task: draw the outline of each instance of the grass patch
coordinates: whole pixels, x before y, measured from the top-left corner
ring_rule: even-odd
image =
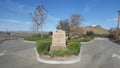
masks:
[[[60,57],[58,56],[62,57],[67,56],[78,55],[80,51],[80,44],[76,42],[70,42],[67,47],[67,49],[63,50],[61,49],[57,50],[53,50],[49,52],[49,56],[54,57]]]
[[[47,55],[49,52],[51,44],[51,39],[49,38],[47,39],[42,39],[37,41],[36,45],[36,49],[39,54]]]
[[[94,38],[88,38],[84,39],[76,38],[78,39],[73,39],[67,40],[67,43],[72,42],[79,42],[77,43],[83,42],[87,42],[92,40]]]
[[[81,47],[80,42],[87,42],[91,40],[92,40],[92,38],[80,39],[73,39],[67,40],[67,48],[66,49],[62,49],[54,50],[50,51],[51,43],[52,39],[50,38],[43,38],[45,39],[41,39],[37,40],[36,47],[37,52],[41,55],[47,55],[53,57],[62,57],[67,56],[78,55],[80,51],[80,45]]]
[[[33,34],[32,36],[28,36],[23,39],[29,41],[34,41],[41,40],[46,38],[50,38],[49,35],[45,34],[43,34],[43,38],[41,38],[41,34]]]
[[[32,36],[28,36],[23,39],[29,41],[34,41],[41,40],[40,36],[41,38],[41,35],[39,34],[33,34]]]

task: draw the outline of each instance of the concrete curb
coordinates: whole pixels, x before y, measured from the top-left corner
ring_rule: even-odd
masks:
[[[54,64],[71,64],[75,63],[80,62],[81,58],[82,51],[82,47],[81,46],[80,52],[77,58],[76,58],[69,60],[48,60],[41,58],[39,54],[37,53],[36,48],[34,48],[36,55],[37,62],[38,61],[43,63]]]
[[[31,43],[37,43],[33,41],[28,41],[24,40],[24,42]]]
[[[96,37],[95,40],[110,40],[108,38],[104,38]]]

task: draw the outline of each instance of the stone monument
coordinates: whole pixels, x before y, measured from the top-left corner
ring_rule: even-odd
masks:
[[[66,48],[66,40],[65,31],[61,30],[55,30],[57,31],[53,31],[52,42],[52,44],[50,50],[62,49]]]

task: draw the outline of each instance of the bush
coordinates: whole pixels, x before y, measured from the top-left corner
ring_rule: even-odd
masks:
[[[95,37],[103,37],[104,38],[109,36],[109,34],[100,34],[102,35],[98,34],[95,34]]]
[[[94,37],[94,32],[92,31],[87,31],[87,35],[90,37]]]
[[[50,49],[51,43],[51,39],[42,39],[38,41],[37,41],[36,45],[36,49],[39,54],[42,54],[47,55]]]
[[[69,43],[68,44],[68,48],[71,54],[76,55],[78,55],[80,51],[80,43],[76,42],[71,42]]]
[[[36,41],[42,39],[40,37],[42,36],[39,34],[34,34],[31,36],[25,37],[24,39],[28,41]]]
[[[48,34],[50,36],[54,35],[52,34],[54,33],[50,31]]]
[[[47,38],[48,38],[50,37],[46,34],[43,34],[43,38],[41,38],[41,34],[34,34],[31,36],[25,37],[24,39],[28,41],[35,41]]]
[[[49,34],[43,34],[43,38],[49,38]]]
[[[63,50],[52,50],[54,51],[50,51],[49,55],[52,57],[59,56],[64,56],[65,55]]]
[[[41,39],[38,37],[34,37],[30,36],[32,37],[25,37],[24,39],[28,41],[36,41]]]
[[[42,55],[40,54],[44,55],[48,55],[52,57],[63,56],[61,57],[65,56],[78,55],[80,51],[80,42],[86,42],[91,40],[91,38],[81,39],[73,39],[67,40],[67,49],[62,49],[49,51],[50,49],[51,43],[51,39],[49,38],[45,38],[47,39],[39,39],[41,40],[37,41],[36,45],[36,48],[39,54]]]
[[[67,40],[67,43],[72,42],[79,42],[77,43],[83,42],[87,42],[93,39],[94,38],[88,38],[82,39],[78,38],[80,39],[75,39]]]
[[[80,39],[80,42],[87,42],[93,39],[94,38],[88,38],[84,39]]]
[[[36,47],[37,51],[41,56],[41,54],[44,55],[48,55],[52,57],[56,57],[61,56],[61,57],[65,56],[78,55],[80,51],[80,43],[81,39],[76,39],[68,40],[70,41],[66,43],[68,44],[67,47],[68,49],[63,50],[61,49],[57,50],[53,50],[49,52],[51,43],[51,39],[49,38],[47,39],[42,39],[38,41],[37,40]],[[84,41],[87,41],[91,39],[89,39],[84,39]],[[83,39],[82,38],[82,40],[83,40]]]
[[[54,50],[49,52],[49,56],[54,57],[56,57],[61,56],[61,57],[74,55],[71,51],[67,49],[65,50],[60,49],[58,50]]]
[[[80,42],[80,39],[72,39],[67,41],[68,43],[71,42]]]
[[[70,42],[69,44],[68,42],[68,47],[67,45],[68,49],[62,50],[62,49],[50,51],[49,54],[51,57],[62,56],[62,57],[65,56],[78,55],[80,51],[80,43],[76,42]]]

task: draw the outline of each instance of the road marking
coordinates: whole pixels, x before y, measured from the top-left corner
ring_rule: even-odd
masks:
[[[116,58],[120,59],[120,55],[114,54],[113,53],[112,57],[116,57]]]
[[[4,51],[0,53],[0,56],[6,55],[4,54],[8,51],[6,50],[4,50]]]

